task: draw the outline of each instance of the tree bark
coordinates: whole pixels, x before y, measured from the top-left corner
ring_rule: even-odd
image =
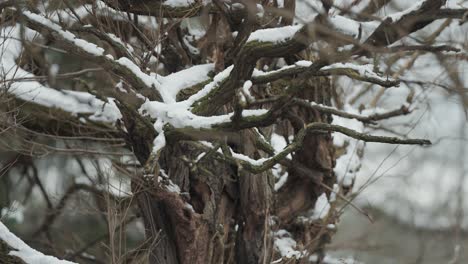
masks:
[[[275,255],[274,240],[275,229],[297,230],[293,234],[300,245],[309,245],[318,238],[319,243],[314,244],[314,253],[326,243],[327,234],[320,234],[323,230],[300,224],[295,219],[314,207],[317,197],[326,191],[318,182],[332,187],[336,180],[333,174],[334,158],[330,133],[320,134],[308,133],[302,148],[293,155],[292,163],[303,169],[290,168],[288,182],[278,193],[274,192],[274,179],[269,171],[258,174],[253,174],[212,158],[201,159],[198,163],[193,162],[200,153],[188,143],[181,142],[173,144],[168,143],[164,149],[159,160],[162,173],[159,180],[142,178],[134,182],[133,189],[140,207],[150,245],[150,263],[181,263],[246,263],[250,264],[270,263]],[[327,77],[312,78],[303,84],[307,86],[298,97],[329,105],[331,84]],[[290,114],[296,116],[297,122],[285,122],[281,130],[285,133],[297,133],[306,122],[331,122],[330,116],[312,109],[294,108]],[[244,130],[240,132],[240,142],[232,146],[235,151],[256,159],[266,155],[256,147],[255,136],[253,130]],[[169,180],[180,188],[180,193],[168,191],[161,182]],[[277,227],[271,225],[272,216],[279,218]],[[148,154],[136,156],[147,157]],[[146,157],[140,162],[146,162]],[[162,174],[168,174],[167,179]]]

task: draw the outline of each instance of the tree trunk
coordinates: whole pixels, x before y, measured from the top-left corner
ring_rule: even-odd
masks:
[[[133,183],[133,192],[137,195],[141,213],[144,220],[150,250],[149,263],[165,264],[212,263],[246,263],[250,264],[267,263],[280,257],[275,251],[274,236],[276,230],[283,229],[290,230],[300,247],[308,248],[310,252],[319,252],[327,240],[327,233],[313,224],[305,224],[297,221],[297,216],[307,216],[307,212],[314,207],[317,197],[325,192],[329,194],[319,183],[331,186],[336,182],[333,173],[334,160],[331,133],[308,133],[302,148],[293,155],[288,181],[278,192],[274,192],[274,179],[270,172],[255,174],[249,173],[236,166],[229,165],[212,157],[202,158],[195,162],[200,153],[188,143],[168,143],[164,149],[159,160],[161,171],[158,179],[141,178]],[[316,122],[331,122],[330,116],[321,114],[313,110],[294,108],[290,112],[296,122],[283,122],[284,126],[277,126],[276,132],[287,136],[298,132],[305,123]],[[327,105],[330,103],[330,82],[325,76],[308,80],[300,85],[307,85],[299,97]],[[266,155],[256,147],[254,130],[244,130],[239,133],[237,144],[230,144],[235,151],[256,159]],[[145,157],[139,162],[146,163],[149,153],[136,156]],[[176,191],[167,186],[177,185],[180,191]],[[271,224],[274,219],[277,223]]]

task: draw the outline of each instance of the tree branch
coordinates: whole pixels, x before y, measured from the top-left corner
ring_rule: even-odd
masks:
[[[371,115],[366,116],[358,115],[339,110],[335,108],[318,104],[304,100],[295,98],[293,102],[303,107],[317,110],[324,113],[327,113],[351,119],[355,119],[364,123],[374,123],[377,121],[387,119],[398,116],[406,115],[412,112],[404,105],[397,109],[393,110],[383,113],[379,113]]]

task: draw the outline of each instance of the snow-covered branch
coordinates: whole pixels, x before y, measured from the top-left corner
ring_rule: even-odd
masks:
[[[315,64],[309,61],[299,61],[294,65],[286,66],[277,70],[266,72],[255,70],[252,77],[252,82],[255,84],[259,84],[266,83],[281,79],[283,78],[295,76],[303,73],[304,77],[309,76],[346,76],[353,79],[376,84],[386,87],[391,87],[399,85],[399,81],[391,78],[382,77],[374,72],[372,65],[358,65],[351,63],[337,63],[325,66],[319,62]]]
[[[297,104],[303,107],[315,109],[323,113],[327,113],[346,118],[355,119],[361,122],[366,123],[375,123],[375,121],[384,120],[394,117],[406,115],[412,112],[404,105],[398,109],[392,110],[386,112],[378,113],[370,115],[360,115],[337,109],[337,108],[326,106],[312,102],[295,98],[294,101]]]
[[[20,30],[18,25],[14,27],[6,27],[1,29],[0,36],[2,40],[2,52],[0,70],[0,75],[2,78],[1,89],[7,89],[7,92],[22,100],[43,106],[53,108],[57,108],[76,116],[86,117],[86,120],[113,124],[121,115],[112,98],[110,98],[105,102],[86,92],[82,92],[65,90],[60,91],[43,85],[38,81],[34,75],[24,70],[16,64],[16,59],[20,57],[22,50],[22,44],[20,40]],[[30,30],[25,30],[25,37],[32,40],[36,34]],[[23,81],[15,81],[20,78]]]
[[[355,139],[361,140],[365,142],[371,142],[393,144],[418,145],[429,145],[432,143],[428,140],[420,139],[402,139],[394,137],[380,136],[371,135],[348,128],[343,126],[317,122],[308,124],[301,130],[296,135],[293,141],[285,147],[285,148],[269,158],[253,159],[240,153],[236,153],[230,149],[229,151],[223,151],[223,159],[235,165],[239,165],[246,170],[253,173],[258,174],[271,168],[282,161],[285,157],[301,148],[302,148],[304,139],[307,133],[320,132],[337,132]],[[204,134],[211,135],[215,134],[208,131],[204,131]]]
[[[105,3],[114,9],[136,14],[158,16],[174,18],[189,17],[198,15],[204,6],[204,1],[188,0],[176,0],[154,1],[134,1],[130,4],[127,4],[126,1],[103,0]]]
[[[40,263],[55,264],[74,264],[74,262],[59,259],[53,256],[44,255],[44,254],[30,247],[24,242],[19,238],[8,230],[8,229],[4,224],[0,222],[0,244],[5,243],[7,248],[9,248],[8,252],[0,252],[0,260],[11,261],[7,263],[15,263],[36,264]],[[18,257],[21,261],[16,262],[17,260],[11,257]],[[4,249],[4,245],[0,245],[0,248]],[[8,255],[2,255],[6,253]]]
[[[101,66],[110,72],[115,74],[130,84],[135,89],[140,91],[144,89],[154,90],[156,98],[160,98],[159,92],[160,84],[155,77],[145,73],[129,58],[125,57],[121,57],[115,60],[111,54],[106,54],[104,49],[96,45],[78,37],[69,31],[63,29],[57,24],[43,16],[27,11],[18,11],[15,9],[9,8],[4,11],[9,15],[14,17],[19,13],[21,17],[29,28],[47,35],[64,44],[65,48],[68,52],[87,59]]]

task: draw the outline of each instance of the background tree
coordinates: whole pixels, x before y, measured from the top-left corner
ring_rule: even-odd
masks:
[[[421,0],[404,11],[383,17],[373,15],[392,1],[356,1],[344,8],[333,1],[302,1],[317,11],[305,20],[296,18],[296,1],[287,1],[107,0],[102,1],[2,1],[1,65],[2,111],[2,146],[8,151],[3,158],[4,202],[10,201],[16,169],[25,179],[23,200],[29,199],[33,189],[38,189],[46,205],[38,225],[31,232],[31,241],[44,252],[72,261],[96,263],[292,263],[323,262],[325,245],[334,233],[343,206],[350,205],[365,214],[347,195],[360,164],[355,159],[351,165],[336,164],[337,157],[355,158],[361,156],[365,142],[428,145],[429,140],[381,136],[364,132],[364,128],[375,126],[383,120],[411,113],[413,100],[411,96],[394,109],[382,110],[377,108],[377,103],[386,90],[398,86],[401,73],[390,67],[399,57],[425,52],[440,53],[461,51],[455,46],[433,44],[440,31],[417,44],[409,45],[399,41],[439,19],[466,19],[466,8],[445,8],[446,0]],[[99,213],[95,221],[105,225],[109,231],[93,241],[69,242],[51,230],[60,214],[72,205],[71,196],[86,193]],[[38,175],[37,159],[56,153],[68,154],[86,179],[72,179],[56,203]],[[380,89],[373,101],[357,110],[331,80],[340,75],[369,85],[369,89]],[[35,263],[35,258],[48,258],[22,244],[3,226],[0,231],[2,259]],[[144,240],[138,245],[128,245],[122,234],[133,221],[144,224]],[[127,193],[115,192],[115,183],[129,186]],[[99,242],[104,239],[107,246],[105,253],[99,251]],[[60,174],[75,173],[65,166]],[[98,177],[90,177],[90,167]],[[352,8],[356,5],[362,5],[358,12]]]

